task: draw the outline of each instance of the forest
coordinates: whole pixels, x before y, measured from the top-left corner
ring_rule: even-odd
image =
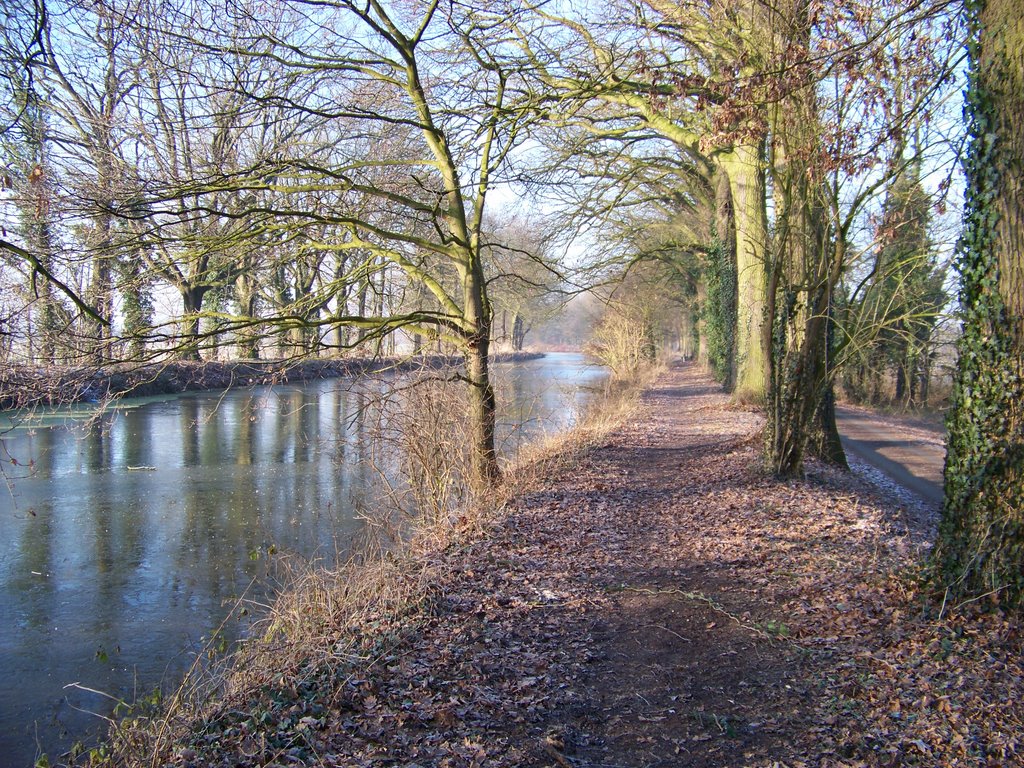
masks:
[[[713,374],[736,407],[763,410],[759,462],[776,479],[802,479],[809,462],[845,467],[835,414],[836,400],[895,409],[948,408],[945,501],[926,580],[937,602],[975,600],[996,611],[1017,611],[1024,600],[1024,267],[1021,250],[1024,89],[1024,7],[1013,0],[785,0],[614,0],[610,2],[407,0],[29,0],[5,5],[0,53],[0,357],[9,377],[36,368],[102,371],[183,361],[289,361],[366,356],[454,356],[462,361],[470,477],[480,488],[499,484],[492,355],[529,348],[532,338],[587,349],[623,378],[666,353],[694,360]]]

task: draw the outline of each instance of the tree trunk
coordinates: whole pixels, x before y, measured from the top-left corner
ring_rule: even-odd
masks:
[[[360,286],[357,298],[357,316],[364,317],[367,311],[369,284],[369,280],[364,280]],[[357,343],[361,343],[367,333],[366,329],[358,328],[356,332]]]
[[[710,370],[710,356],[707,332],[707,322],[705,318],[705,311],[707,292],[705,282],[702,280],[697,282],[697,303],[699,310],[696,323],[697,337],[697,349],[696,356],[697,364],[702,368],[706,370]]]
[[[724,168],[719,168],[714,175],[715,205],[711,246],[706,258],[702,278],[697,285],[697,301],[700,308],[699,347],[699,359],[703,367],[711,372],[727,391],[732,391],[735,380],[737,313],[736,243],[737,239],[730,179]]]
[[[148,292],[143,276],[143,262],[138,258],[125,258],[117,263],[118,274],[117,279],[117,289],[121,296],[121,313],[123,317],[123,334],[127,341],[127,352],[130,360],[143,360],[146,354],[146,338],[152,322],[152,309]]]
[[[495,445],[496,399],[489,373],[488,357],[491,335],[492,312],[486,290],[486,280],[476,243],[470,245],[471,250],[462,277],[464,316],[468,330],[464,351],[469,388],[470,446],[472,480],[480,491],[492,485],[500,476]]]
[[[943,514],[934,558],[939,585],[952,600],[980,598],[1014,608],[1024,607],[1024,174],[1024,40],[1024,5],[1018,0],[992,0],[967,5],[975,45],[969,46],[970,70],[967,103],[971,141],[966,164],[968,185],[963,237],[958,266],[962,277],[961,301],[964,323],[950,417]]]
[[[808,448],[812,454],[822,461],[844,469],[849,469],[845,451],[842,445],[836,419],[836,408],[835,384],[836,370],[831,352],[834,343],[835,323],[833,314],[834,310],[830,305],[826,319],[825,360],[825,368],[826,384],[818,408],[814,426],[808,442]]]
[[[907,394],[906,377],[906,370],[905,361],[898,361],[896,367],[894,389],[894,400],[901,405],[905,404]]]
[[[242,315],[251,320],[255,321],[258,304],[255,277],[250,268],[243,271],[236,280],[235,289],[237,302]],[[239,333],[236,343],[239,357],[243,359],[259,360],[260,356],[259,344],[260,336],[259,329],[256,325],[242,329]]]
[[[522,315],[516,312],[513,320],[512,339],[512,347],[513,351],[518,352],[522,351],[527,331]]]
[[[691,307],[684,310],[681,316],[678,328],[677,349],[683,359],[689,361],[693,359],[695,355],[695,335],[697,323],[695,310]]]
[[[113,313],[113,284],[111,264],[112,218],[110,214],[104,212],[95,217],[99,239],[99,243],[92,258],[92,273],[90,291],[91,301],[98,314],[109,321]],[[96,363],[100,364],[112,358],[110,327],[98,321],[92,321],[91,355]],[[108,185],[101,170],[99,182],[101,190],[105,190]],[[107,206],[106,210],[113,206],[105,199],[102,204]]]
[[[920,405],[924,408],[928,408],[930,390],[930,386],[934,361],[934,355],[930,352],[926,352],[924,358],[922,368],[920,373],[919,390],[919,399]]]
[[[36,357],[38,362],[44,365],[53,365],[57,363],[60,330],[58,318],[57,302],[51,283],[44,278],[33,276],[28,291],[35,294],[39,307],[37,318],[35,335],[38,340]],[[49,263],[50,255],[54,253],[52,231],[48,219],[45,215],[37,215],[29,228],[33,242],[40,259],[49,268],[53,267]]]
[[[485,486],[493,482],[499,476],[495,444],[496,401],[494,389],[490,381],[488,356],[489,348],[489,339],[486,334],[478,333],[476,339],[470,341],[470,345],[466,355],[466,365],[469,382],[469,405],[471,444],[471,465],[473,480]]]
[[[287,277],[283,266],[278,265],[273,269],[272,286],[275,308],[279,312],[288,312],[288,306],[292,300]],[[280,359],[288,358],[289,353],[289,328],[285,325],[279,325],[275,333],[276,357]]]
[[[767,302],[772,321],[772,333],[769,344],[768,463],[778,475],[795,476],[802,474],[804,454],[813,432],[821,403],[827,389],[826,360],[828,327],[827,320],[832,292],[830,254],[825,251],[826,226],[812,157],[818,129],[817,95],[812,83],[804,83],[783,98],[772,110],[772,169],[776,218],[773,246],[773,264]],[[810,31],[800,3],[778,6],[788,22],[782,25],[788,35],[799,35],[799,44],[805,44]],[[788,36],[780,44],[794,42]]]
[[[849,468],[837,426],[835,405],[836,401],[833,382],[829,379],[824,393],[820,400],[817,413],[815,427],[810,436],[808,443],[808,448],[813,455],[825,462],[845,469]]]
[[[810,438],[815,417],[828,386],[825,368],[825,351],[826,333],[824,309],[820,298],[812,304],[813,312],[804,327],[803,339],[798,349],[791,354],[781,354],[781,368],[777,386],[773,387],[773,400],[771,404],[772,440],[769,459],[775,472],[783,476],[794,476],[802,473],[804,451]]]
[[[202,309],[203,298],[208,289],[207,287],[188,287],[180,289],[183,302],[184,315],[181,321],[181,336],[177,355],[180,360],[200,361],[202,359],[199,352],[200,334],[200,319],[199,314]]]
[[[815,152],[821,138],[816,83],[806,78],[772,109],[772,162],[776,217],[773,252],[775,260],[767,293],[772,319],[769,362],[769,424],[768,459],[775,472],[784,476],[802,475],[804,454],[809,445],[820,450],[823,458],[845,465],[834,418],[833,372],[829,364],[832,300],[845,258],[842,239],[829,225],[824,206],[823,177]],[[806,3],[801,0],[777,6],[783,17],[780,27],[786,32],[780,43],[810,49],[811,27]]]
[[[765,179],[761,146],[740,145],[718,160],[728,175],[735,225],[735,244],[737,291],[737,306],[736,347],[734,396],[740,402],[764,402],[767,383],[767,361],[764,344],[765,304],[766,300],[766,271],[767,223],[765,203]]]

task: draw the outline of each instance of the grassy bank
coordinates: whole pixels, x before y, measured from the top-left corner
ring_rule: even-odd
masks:
[[[582,453],[598,442],[628,415],[645,380],[616,385],[595,401],[574,429],[525,448],[515,463],[505,467],[501,486],[452,508],[439,505],[413,521],[397,541],[381,514],[378,525],[370,524],[359,556],[334,571],[291,565],[290,584],[247,641],[235,654],[212,665],[202,658],[185,684],[149,709],[141,708],[112,728],[110,741],[104,748],[78,760],[103,765],[261,765],[316,762],[318,751],[344,703],[368,690],[369,681],[392,665],[403,644],[414,638],[446,595],[445,583],[461,568],[463,550],[486,541],[492,527],[503,518],[505,503],[543,479],[569,472]],[[429,407],[415,408],[422,420],[430,421]],[[426,433],[418,441],[437,441]]]
[[[0,410],[8,410],[86,402],[101,402],[118,397],[175,394],[192,391],[223,390],[235,387],[281,384],[392,371],[409,371],[424,368],[441,368],[460,364],[460,358],[434,355],[405,358],[379,358],[297,359],[262,361],[170,361],[155,363],[115,363],[102,366],[50,367],[15,365],[0,368]],[[528,360],[544,356],[538,353],[513,353],[494,357],[499,362]]]

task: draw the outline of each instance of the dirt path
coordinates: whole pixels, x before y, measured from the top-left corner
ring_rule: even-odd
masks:
[[[237,735],[255,722],[260,733],[219,765],[426,766],[729,767],[1014,765],[1024,727],[1019,709],[1001,703],[1024,700],[1021,627],[998,618],[935,619],[923,607],[908,571],[933,535],[859,479],[813,467],[808,481],[783,483],[764,476],[758,461],[760,415],[731,408],[715,384],[691,367],[675,368],[646,393],[632,421],[582,458],[553,468],[535,489],[518,499],[483,537],[441,553],[426,566],[432,579],[429,599],[406,619],[396,640],[367,635],[376,663],[344,674],[326,702],[321,688],[302,695],[304,683],[269,692],[244,708],[250,720],[221,725]],[[207,723],[203,743],[217,743],[216,729]],[[219,764],[208,754],[184,764]]]

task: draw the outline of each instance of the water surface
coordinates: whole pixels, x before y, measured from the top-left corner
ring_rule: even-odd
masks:
[[[0,422],[0,453],[8,489],[0,488],[0,686],[0,754],[4,765],[30,765],[39,748],[55,757],[99,728],[96,713],[109,713],[113,697],[132,701],[179,678],[213,636],[236,637],[271,591],[267,566],[285,553],[330,564],[346,551],[360,527],[356,512],[374,504],[381,457],[372,456],[368,433],[377,421],[371,401],[389,381],[327,380],[313,383],[127,400],[106,411],[81,406]],[[506,457],[541,432],[563,428],[605,374],[580,355],[559,354],[524,363],[495,365],[501,408],[498,440]],[[239,597],[254,603],[248,616],[239,616]]]

